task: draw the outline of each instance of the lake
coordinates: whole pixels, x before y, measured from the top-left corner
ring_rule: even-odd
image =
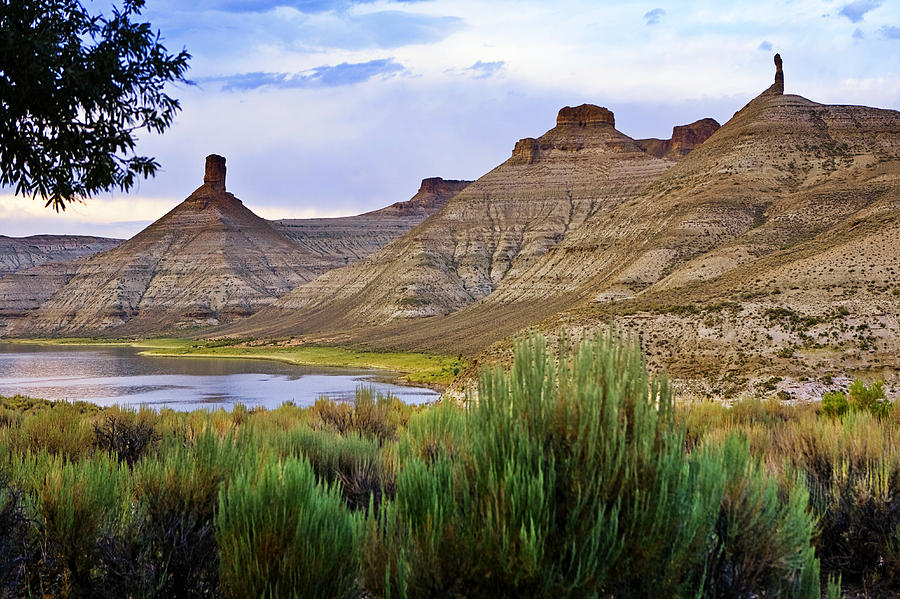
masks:
[[[22,395],[53,400],[88,401],[104,406],[117,405],[137,407],[144,405],[157,409],[166,407],[178,410],[230,408],[237,404],[275,408],[287,401],[303,406],[310,405],[323,395],[336,400],[350,400],[359,386],[374,387],[377,393],[391,394],[408,403],[422,403],[436,400],[440,394],[430,389],[400,385],[389,382],[392,373],[376,370],[298,366],[259,359],[142,356],[139,349],[130,347],[66,346],[0,343],[0,395]]]

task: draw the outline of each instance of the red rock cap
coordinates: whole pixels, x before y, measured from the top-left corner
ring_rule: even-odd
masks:
[[[583,104],[576,107],[564,107],[559,111],[557,119],[557,125],[575,125],[582,126],[600,124],[608,124],[614,126],[615,121],[613,112],[604,107],[600,107],[592,104]]]
[[[204,184],[214,189],[225,191],[226,167],[226,160],[222,155],[212,154],[206,157]]]

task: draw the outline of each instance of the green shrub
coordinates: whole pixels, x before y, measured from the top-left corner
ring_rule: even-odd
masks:
[[[835,418],[841,417],[849,411],[850,405],[845,394],[840,391],[832,391],[824,394],[821,403],[821,412],[828,417]]]
[[[285,432],[270,435],[267,441],[283,458],[292,457],[308,460],[320,481],[328,483],[342,482],[341,488],[348,505],[355,509],[367,509],[371,498],[379,505],[384,495],[393,496],[394,472],[383,460],[383,452],[376,438],[361,437],[354,432],[343,436],[322,430],[314,430],[301,426]]]
[[[129,538],[121,539],[119,554],[123,556],[123,567],[134,561],[141,562],[133,576],[144,576],[139,585],[148,594],[150,589],[159,597],[198,597],[215,596],[218,587],[219,553],[214,531],[214,515],[220,491],[244,464],[255,464],[259,458],[256,449],[258,441],[247,435],[237,439],[229,436],[222,440],[208,430],[198,437],[196,445],[191,447],[182,444],[174,447],[161,459],[140,461],[134,470],[135,496],[139,510],[139,518]]]
[[[10,439],[20,452],[38,453],[45,451],[52,455],[58,455],[70,460],[78,460],[91,454],[93,437],[89,419],[82,417],[83,411],[79,406],[63,402],[55,402],[52,406],[35,412],[24,417],[19,428],[10,432]]]
[[[304,598],[349,597],[354,592],[358,568],[358,541],[361,521],[345,508],[335,487],[317,486],[312,468],[305,462],[290,460],[283,463],[268,463],[258,474],[254,468],[245,470],[219,495],[219,508],[216,520],[221,559],[221,584],[226,597]]]
[[[0,597],[16,597],[25,596],[25,570],[30,564],[36,562],[36,547],[31,530],[28,514],[26,510],[24,493],[11,484],[7,473],[0,469]]]
[[[37,524],[40,536],[42,558],[39,569],[35,572],[39,578],[28,581],[33,591],[55,589],[52,593],[63,596],[87,596],[97,577],[98,551],[101,539],[107,532],[116,530],[129,510],[130,482],[128,475],[112,457],[102,455],[75,463],[62,461],[60,457],[40,458],[31,466],[44,471],[43,481],[37,487]]]
[[[809,495],[803,485],[795,485],[790,488],[786,497],[782,497],[776,481],[764,474],[757,461],[750,456],[749,443],[737,436],[731,436],[724,445],[724,462],[727,475],[719,513],[714,529],[713,544],[708,556],[703,597],[796,596],[817,597],[819,566],[811,544],[816,521],[807,513]]]
[[[852,381],[848,391],[850,404],[855,410],[867,411],[877,416],[882,417],[890,414],[891,403],[887,400],[883,382],[875,382],[868,386],[859,379]]]
[[[819,597],[818,564],[811,549],[812,519],[805,511],[805,492],[792,489],[782,501],[772,480],[754,465],[746,445],[733,441],[686,455],[683,434],[673,420],[672,394],[666,382],[650,380],[637,347],[607,336],[584,342],[555,360],[539,337],[517,344],[512,371],[484,371],[479,379],[478,399],[469,403],[464,448],[451,458],[440,450],[412,452],[398,475],[395,501],[386,505],[376,523],[370,519],[363,554],[363,576],[368,589],[380,597],[579,597],[605,595],[618,597],[693,596],[704,587],[713,594],[748,588],[764,594]],[[748,526],[748,534],[739,534],[737,526]]]
[[[352,403],[333,401],[327,398],[319,398],[310,409],[310,425],[314,428],[323,428],[343,435],[354,433],[364,437],[373,438],[382,443],[396,438],[397,431],[408,419],[411,408],[395,397],[376,394],[372,387],[359,387]]]

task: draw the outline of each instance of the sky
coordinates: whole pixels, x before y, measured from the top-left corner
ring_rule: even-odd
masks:
[[[786,90],[819,102],[900,109],[900,6],[896,0],[756,0],[743,2],[552,0],[147,0],[142,17],[160,31],[164,43],[172,52],[185,48],[193,55],[188,77],[194,84],[170,89],[183,108],[169,131],[140,137],[137,153],[155,157],[163,166],[155,178],[141,181],[133,191],[96,196],[57,215],[39,200],[13,196],[12,190],[0,188],[0,235],[20,236],[44,233],[130,237],[179,203],[202,183],[205,155],[216,152],[227,157],[227,188],[265,219],[352,215],[411,198],[424,177],[476,179],[507,159],[517,139],[539,136],[554,126],[559,107],[590,102],[613,110],[617,129],[633,137],[670,137],[672,126],[711,116],[721,123],[773,82],[773,53],[783,56]],[[111,1],[86,1],[92,10],[109,11]]]

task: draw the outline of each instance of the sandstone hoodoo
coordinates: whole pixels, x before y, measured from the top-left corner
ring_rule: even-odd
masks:
[[[780,54],[774,54],[774,62],[776,67],[775,80],[772,86],[765,90],[762,95],[782,95],[784,92],[784,83],[783,62]]]
[[[674,126],[671,139],[663,140],[652,138],[635,140],[637,144],[649,153],[657,157],[676,161],[681,159],[705,141],[720,128],[719,123],[711,118],[705,118],[686,125]]]
[[[112,250],[92,257],[80,264],[71,279],[47,301],[24,316],[6,319],[6,334],[147,334],[169,332],[183,328],[224,323],[252,313],[297,286],[312,279],[321,259],[304,251],[273,228],[270,223],[254,214],[225,189],[225,158],[212,154],[207,158],[204,183],[183,202],[131,239]]]
[[[220,155],[212,154],[206,157],[204,183],[209,189],[222,192],[226,191],[225,185],[226,173],[226,159]]]

